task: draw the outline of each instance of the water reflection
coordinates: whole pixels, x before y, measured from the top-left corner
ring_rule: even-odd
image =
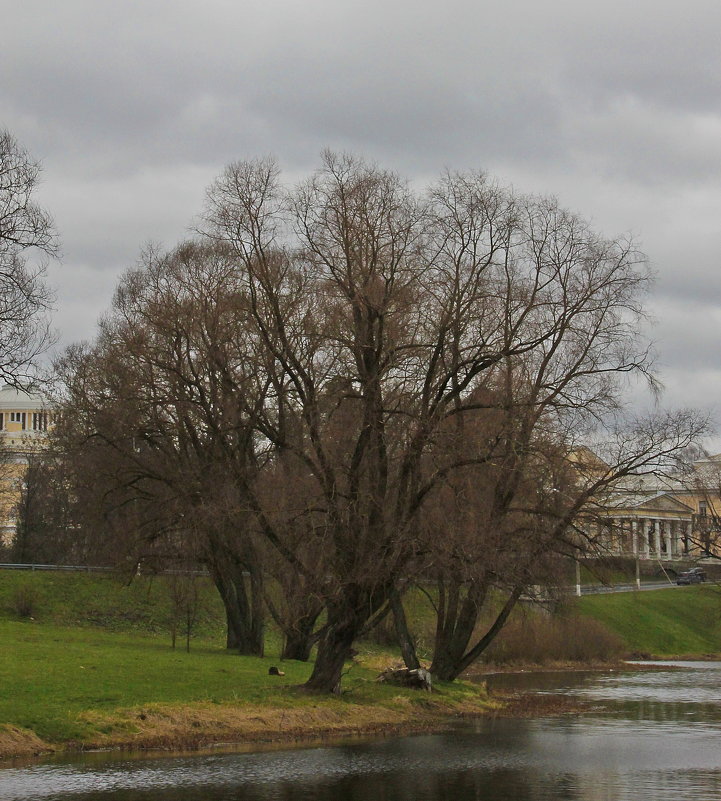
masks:
[[[571,696],[602,705],[604,718],[674,724],[678,722],[721,724],[721,662],[674,662],[670,663],[641,663],[643,670],[601,674],[590,672],[566,672],[499,674],[489,678],[488,685],[492,690],[507,691],[538,692]],[[657,665],[659,669],[649,670],[651,665]]]
[[[628,799],[707,799],[721,796],[721,753],[715,744],[721,732],[721,663],[691,663],[673,671],[663,667],[619,673],[516,674],[490,678],[491,688],[570,695],[592,702],[592,711],[582,716],[533,720],[481,720],[444,734],[262,753],[218,754],[168,759],[112,759],[53,763],[0,771],[0,801],[198,801],[429,801],[469,801],[479,799],[526,801],[624,801]]]

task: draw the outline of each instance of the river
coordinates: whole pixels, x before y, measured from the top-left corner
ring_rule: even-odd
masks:
[[[284,750],[145,758],[96,755],[0,769],[0,801],[259,801],[468,801],[475,799],[526,801],[612,801],[716,799],[721,797],[721,662],[695,662],[653,666],[616,673],[567,673],[507,674],[488,678],[490,687],[567,695],[591,704],[583,715],[534,719],[492,719],[460,723],[456,729],[442,734],[352,742]]]

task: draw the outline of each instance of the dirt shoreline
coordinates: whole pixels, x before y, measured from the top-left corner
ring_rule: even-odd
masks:
[[[442,731],[460,719],[495,714],[494,702],[487,699],[484,705],[444,709],[432,701],[429,709],[404,710],[378,706],[335,710],[280,709],[263,707],[240,708],[203,704],[171,705],[154,705],[135,710],[124,710],[115,715],[102,715],[88,711],[84,718],[115,730],[86,740],[53,743],[42,740],[34,732],[13,726],[0,726],[0,769],[9,760],[96,751],[194,751],[221,747],[229,749],[271,745],[309,744],[349,737],[392,736]]]
[[[237,710],[217,706],[211,710],[202,705],[188,705],[168,707],[150,712],[135,712],[136,716],[145,715],[136,731],[117,732],[87,740],[52,743],[44,741],[33,732],[12,726],[0,727],[0,769],[10,760],[95,751],[195,751],[220,747],[230,749],[256,746],[310,744],[351,737],[384,737],[443,732],[460,720],[481,717],[528,717],[581,713],[582,705],[561,699],[533,694],[504,694],[490,697],[484,705],[460,709],[413,711],[407,713],[382,707],[374,708],[359,716],[339,712],[310,716],[310,720],[299,722],[298,714],[309,717],[303,710],[281,710],[264,708]],[[125,712],[113,720],[118,729],[125,728],[131,715]]]

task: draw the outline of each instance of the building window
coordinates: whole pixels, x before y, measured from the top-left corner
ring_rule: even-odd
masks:
[[[708,516],[707,515],[707,503],[704,501],[700,501],[699,504],[699,516],[704,517]]]
[[[4,430],[4,413],[0,412],[0,431],[3,430]]]
[[[26,429],[26,412],[10,412],[10,423],[21,423],[21,429],[24,430]]]

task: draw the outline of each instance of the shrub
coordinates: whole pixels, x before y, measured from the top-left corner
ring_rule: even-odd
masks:
[[[35,617],[38,605],[38,594],[36,586],[29,582],[23,582],[16,587],[12,596],[12,611],[19,617],[25,619]]]
[[[510,621],[485,653],[483,661],[498,664],[541,664],[555,662],[575,662],[586,663],[613,660],[621,657],[624,652],[623,640],[597,621],[574,614],[562,614],[554,616],[538,614],[524,614]]]

